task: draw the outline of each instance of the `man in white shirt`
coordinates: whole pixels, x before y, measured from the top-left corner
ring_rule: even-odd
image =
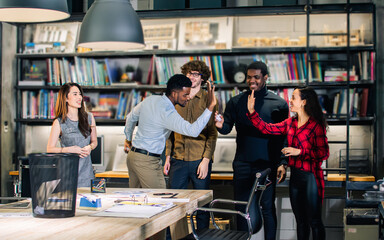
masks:
[[[124,131],[126,136],[124,150],[128,152],[127,163],[129,174],[129,188],[166,188],[165,180],[162,169],[162,162],[160,156],[164,149],[166,141],[172,131],[188,136],[197,137],[209,121],[212,112],[217,102],[214,93],[214,89],[208,81],[208,107],[194,123],[190,123],[182,118],[177,112],[175,108],[176,104],[183,106],[187,103],[191,89],[191,80],[183,74],[176,74],[169,79],[165,95],[153,95],[147,98],[140,103],[127,115],[125,127]],[[138,121],[138,128],[135,137],[132,142],[132,133]]]

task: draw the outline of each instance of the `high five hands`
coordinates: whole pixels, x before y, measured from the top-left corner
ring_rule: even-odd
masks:
[[[255,110],[254,111],[255,102],[254,91],[253,89],[251,93],[248,97],[248,101],[247,105],[249,113],[252,114]]]
[[[209,81],[207,81],[208,98],[208,110],[210,110],[212,112],[217,103],[216,97],[214,92],[215,88],[215,86]]]

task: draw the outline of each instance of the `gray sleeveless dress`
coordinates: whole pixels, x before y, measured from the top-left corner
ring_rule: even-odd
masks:
[[[76,146],[83,147],[90,144],[90,135],[86,138],[80,133],[78,126],[78,121],[72,121],[68,117],[64,123],[63,123],[61,118],[58,118],[59,124],[60,122],[61,132],[60,141],[61,147],[68,147],[76,145]],[[78,187],[90,187],[91,183],[90,184],[91,179],[94,179],[94,175],[90,155],[86,157],[79,159],[78,183]],[[92,117],[90,113],[88,113],[88,121],[91,126],[92,121]]]

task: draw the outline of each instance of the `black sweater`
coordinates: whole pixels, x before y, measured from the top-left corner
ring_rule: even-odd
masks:
[[[265,161],[271,161],[275,164],[279,164],[281,161],[281,150],[283,147],[285,136],[280,136],[266,135],[259,132],[252,124],[246,115],[248,111],[247,106],[248,97],[252,91],[249,90],[230,99],[227,104],[224,115],[224,123],[222,129],[218,129],[219,132],[224,135],[230,133],[234,124],[237,132],[236,140],[237,146],[236,150],[235,161],[244,161],[248,162]],[[282,98],[269,91],[265,87],[259,91],[254,93],[256,98],[255,103],[255,110],[265,122],[272,123],[277,123],[282,121],[288,117],[288,105]]]

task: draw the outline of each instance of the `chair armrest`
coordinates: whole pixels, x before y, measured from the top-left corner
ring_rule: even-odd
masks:
[[[214,226],[215,226],[216,229],[220,229],[215,222],[213,213],[223,213],[235,215],[239,215],[244,218],[245,218],[246,222],[247,220],[248,226],[251,226],[249,215],[244,213],[240,211],[231,210],[227,209],[212,208],[208,208],[200,207],[202,208],[197,208],[191,213],[190,217],[190,221],[193,235],[194,235],[195,239],[199,239],[194,224],[193,217],[197,212],[198,211],[202,211],[209,212]],[[249,233],[250,234],[251,234],[250,230]]]
[[[207,208],[201,207],[203,208],[196,208],[191,215],[195,212],[198,211],[210,212],[215,213],[222,213],[233,214],[237,214],[243,217],[245,217],[248,215],[240,211],[226,209],[212,208]]]
[[[246,205],[247,203],[247,201],[241,201],[226,199],[214,199],[216,200],[212,200],[209,206],[210,208],[213,207],[214,204],[217,203],[225,203],[232,204],[237,205],[235,204]]]
[[[229,199],[216,199],[212,201],[211,201],[209,205],[209,208],[213,208],[214,204],[217,203],[224,203],[236,205],[247,205],[247,202],[245,201],[240,201]],[[211,216],[213,226],[215,226],[215,228],[218,228],[217,224],[216,224],[214,216],[213,211],[210,212],[210,218]]]

